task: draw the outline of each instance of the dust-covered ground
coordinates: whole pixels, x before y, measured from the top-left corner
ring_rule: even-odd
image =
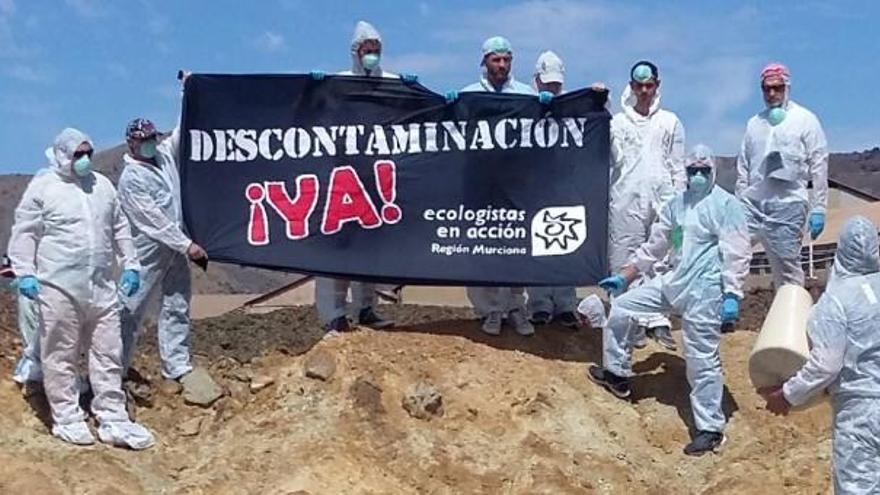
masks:
[[[137,418],[157,433],[157,447],[141,453],[103,446],[72,447],[52,438],[47,430],[45,399],[38,395],[26,400],[9,377],[19,350],[9,295],[0,296],[0,493],[267,493],[271,494],[498,493],[524,494],[603,493],[828,493],[830,485],[830,410],[826,404],[781,420],[764,411],[748,380],[747,358],[770,300],[767,292],[751,293],[744,303],[744,318],[736,332],[723,336],[722,355],[726,378],[725,406],[730,420],[724,452],[693,459],[680,453],[692,424],[682,355],[651,346],[636,353],[633,401],[620,401],[585,379],[585,364],[600,361],[601,333],[586,328],[574,333],[554,326],[540,327],[535,338],[518,337],[508,330],[498,339],[482,335],[468,310],[434,307],[400,306],[383,308],[400,323],[394,331],[362,330],[323,340],[311,308],[284,310],[262,315],[232,314],[196,323],[194,345],[197,357],[227,389],[227,395],[208,410],[186,404],[161,384],[153,338],[145,340],[135,366],[151,385],[136,410]],[[411,387],[420,381],[432,385],[442,396],[442,413],[420,420],[401,407]],[[305,377],[306,361],[336,368],[327,381]]]

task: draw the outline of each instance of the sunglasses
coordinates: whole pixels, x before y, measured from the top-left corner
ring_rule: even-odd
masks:
[[[82,150],[78,151],[75,151],[73,155],[73,159],[75,160],[80,158],[84,156],[89,156],[87,157],[91,158],[93,154],[93,150],[81,151]]]
[[[688,175],[693,175],[700,174],[708,178],[711,174],[711,168],[708,167],[690,166],[685,168]]]

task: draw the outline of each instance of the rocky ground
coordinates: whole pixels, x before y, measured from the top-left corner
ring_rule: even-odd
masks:
[[[194,347],[200,361],[225,387],[225,396],[208,409],[188,405],[160,380],[153,338],[146,341],[135,365],[145,379],[136,418],[154,430],[159,442],[151,451],[135,452],[104,446],[70,447],[48,435],[45,399],[38,395],[25,399],[9,377],[20,348],[8,294],[0,296],[0,493],[231,493],[308,494],[461,493],[557,494],[570,493],[828,493],[830,485],[830,411],[826,404],[781,421],[764,411],[748,380],[747,358],[770,298],[765,291],[748,296],[738,331],[724,336],[722,351],[727,386],[725,402],[730,419],[727,444],[721,454],[689,459],[680,452],[691,424],[683,357],[651,345],[636,354],[635,396],[632,402],[619,401],[585,379],[585,364],[600,360],[601,334],[588,328],[574,333],[551,325],[529,339],[507,333],[498,339],[483,336],[468,310],[437,307],[395,306],[387,311],[401,323],[395,331],[362,330],[323,340],[311,308],[284,310],[262,315],[233,314],[196,322]]]

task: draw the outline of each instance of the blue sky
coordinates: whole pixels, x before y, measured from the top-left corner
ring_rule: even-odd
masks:
[[[166,130],[173,126],[179,110],[178,68],[188,68],[196,72],[256,73],[303,72],[318,68],[330,73],[349,67],[349,40],[356,20],[370,20],[384,35],[384,67],[394,71],[419,73],[422,83],[438,92],[461,87],[477,78],[481,40],[498,33],[509,38],[514,46],[514,74],[521,80],[530,80],[536,57],[543,49],[554,49],[567,63],[567,88],[581,87],[599,79],[611,85],[614,111],[631,63],[645,57],[660,65],[664,106],[680,114],[690,143],[705,142],[721,154],[735,154],[748,116],[762,107],[757,75],[765,61],[784,60],[793,72],[793,98],[814,111],[823,121],[832,151],[848,151],[880,146],[880,100],[877,93],[880,3],[872,0],[744,2],[667,1],[663,2],[585,1],[564,0],[484,1],[198,0],[0,0],[0,173],[32,172],[43,165],[43,150],[63,126],[76,126],[88,132],[100,148],[120,143],[127,120],[146,115]]]

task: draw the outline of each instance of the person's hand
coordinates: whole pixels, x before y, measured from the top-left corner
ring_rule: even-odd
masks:
[[[825,227],[825,214],[820,212],[812,212],[809,218],[809,227],[811,239],[815,240],[823,231]]]
[[[591,84],[590,88],[594,90],[595,91],[607,92],[608,91],[608,87],[605,83],[601,81],[598,81]]]
[[[186,253],[189,258],[193,260],[207,259],[207,254],[205,250],[200,246],[193,241],[187,249]]]
[[[409,84],[413,84],[418,82],[418,75],[414,74],[406,73],[408,74],[403,74],[402,73],[401,78],[403,82]]]
[[[781,385],[777,386],[760,388],[757,392],[766,400],[766,404],[765,408],[775,415],[780,416],[785,416],[789,414],[792,406],[784,396],[783,389]]]
[[[36,298],[41,289],[40,283],[35,276],[29,276],[20,277],[18,280],[18,289],[20,294],[32,300]]]
[[[607,292],[609,296],[616,296],[623,292],[623,291],[626,286],[626,281],[620,274],[614,274],[611,276],[603,279],[599,282],[599,286]]]
[[[131,297],[138,292],[140,285],[139,271],[131,269],[127,269],[123,271],[119,284],[121,291],[127,297]]]
[[[314,80],[319,81],[324,79],[326,75],[323,71],[317,70],[312,70],[310,73],[311,78]]]
[[[182,83],[180,84],[184,84],[187,79],[192,75],[192,72],[188,70],[182,69],[178,71],[178,80]]]
[[[720,316],[722,323],[725,323],[735,321],[739,318],[739,301],[737,296],[728,292],[723,298]]]
[[[538,98],[540,103],[544,105],[551,104],[549,103],[553,100],[554,94],[548,91],[540,91],[538,94]]]
[[[447,103],[449,104],[454,103],[459,97],[459,93],[455,90],[451,90],[446,92],[445,97]]]

